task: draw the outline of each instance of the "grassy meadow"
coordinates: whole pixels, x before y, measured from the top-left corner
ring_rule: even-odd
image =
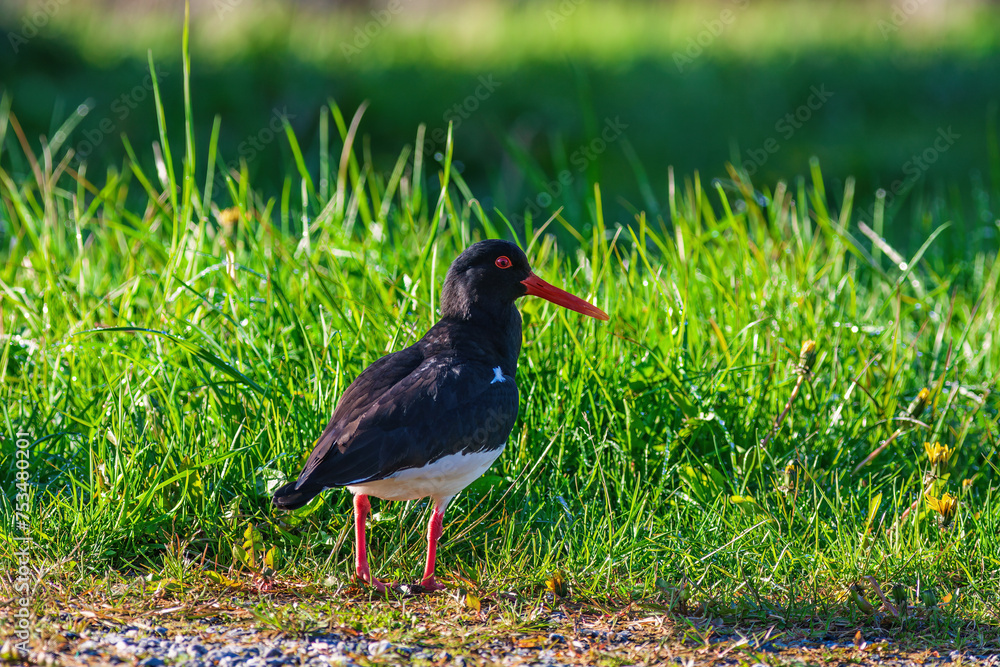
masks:
[[[78,597],[100,595],[120,607],[142,590],[153,598],[186,601],[228,590],[255,609],[271,590],[294,589],[301,598],[348,596],[354,548],[349,493],[328,492],[295,514],[273,512],[268,493],[298,471],[344,388],[371,362],[418,339],[433,322],[447,265],[470,243],[491,236],[518,240],[541,277],[593,302],[612,316],[603,324],[530,298],[523,300],[524,340],[518,375],[522,409],[506,451],[490,471],[451,504],[437,572],[445,583],[486,598],[510,590],[527,605],[554,592],[601,609],[642,608],[751,626],[907,628],[967,645],[995,643],[1000,619],[1000,460],[998,456],[1000,271],[996,217],[1000,188],[990,178],[927,186],[902,218],[883,191],[861,195],[849,173],[828,174],[820,160],[808,160],[801,176],[768,181],[729,165],[725,179],[676,170],[652,180],[637,158],[626,175],[644,198],[625,215],[607,213],[618,194],[589,170],[552,213],[484,206],[454,162],[463,146],[450,131],[435,151],[426,150],[433,127],[414,125],[405,144],[375,146],[364,130],[364,108],[320,107],[307,136],[280,116],[272,129],[285,157],[277,183],[256,184],[247,161],[219,147],[224,121],[194,113],[187,49],[171,85],[184,91],[179,103],[164,104],[158,77],[150,76],[156,150],[126,139],[121,161],[80,162],[71,150],[80,114],[70,114],[44,142],[23,131],[9,95],[0,104],[0,408],[2,424],[0,560],[14,572],[24,535],[33,538],[32,563],[45,573],[32,611],[51,615]],[[422,565],[428,504],[379,502],[368,527],[373,571],[385,580],[416,581]],[[908,233],[898,244],[886,231],[904,223]],[[387,168],[372,155],[396,154]],[[986,151],[1000,154],[995,135]]]

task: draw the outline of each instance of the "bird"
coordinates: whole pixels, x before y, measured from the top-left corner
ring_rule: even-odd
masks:
[[[522,320],[514,301],[529,294],[602,321],[610,319],[603,310],[538,278],[532,271],[525,253],[513,242],[494,239],[473,243],[452,262],[445,279],[440,302],[440,320],[416,343],[372,362],[346,389],[297,478],[274,491],[272,505],[280,510],[293,510],[304,505],[326,488],[345,488],[353,494],[356,546],[355,577],[383,593],[387,585],[372,575],[367,555],[366,524],[371,496],[392,502],[429,498],[433,507],[427,530],[427,556],[420,588],[427,592],[445,589],[435,576],[436,555],[446,509],[455,496],[484,473],[502,453],[517,416],[519,397],[515,377],[522,340]]]

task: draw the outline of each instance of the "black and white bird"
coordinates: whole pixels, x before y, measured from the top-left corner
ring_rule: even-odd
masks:
[[[524,252],[515,244],[500,240],[487,240],[472,245],[453,262],[446,276],[441,301],[441,318],[417,343],[379,359],[363,371],[346,390],[297,480],[280,487],[273,496],[274,507],[289,510],[301,507],[326,488],[345,487],[354,494],[357,577],[383,592],[386,585],[372,576],[368,563],[365,532],[370,496],[395,501],[429,497],[434,505],[428,528],[428,552],[421,586],[430,591],[444,588],[435,578],[436,545],[442,533],[443,517],[449,502],[490,467],[503,451],[518,413],[518,393],[515,378],[522,337],[521,317],[514,300],[526,295],[535,295],[572,310],[605,321],[608,314],[589,303],[543,281],[532,272]]]

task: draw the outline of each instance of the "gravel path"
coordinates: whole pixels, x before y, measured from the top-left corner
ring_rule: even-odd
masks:
[[[552,667],[579,663],[562,662],[556,658],[557,653],[567,650],[578,653],[600,648],[604,650],[628,643],[631,637],[629,632],[605,633],[584,631],[582,636],[570,640],[558,633],[551,633],[545,638],[552,648],[523,648],[506,641],[488,642],[465,656],[429,646],[395,644],[388,641],[335,633],[326,633],[297,637],[269,631],[208,625],[193,633],[170,636],[166,628],[141,629],[129,626],[117,631],[95,630],[78,635],[72,632],[63,633],[65,644],[53,651],[41,650],[30,654],[28,664],[69,665],[136,665],[140,667],[280,667],[287,665],[302,667],[324,667],[330,665],[408,664],[463,667],[474,664],[497,664],[510,665],[531,664]]]
[[[891,642],[878,639],[864,641],[860,646],[842,638],[832,641],[771,640],[751,649],[740,636],[719,637],[703,647],[689,646],[677,641],[651,642],[628,631],[609,632],[583,628],[526,636],[517,634],[454,650],[440,648],[435,640],[395,643],[361,634],[329,632],[297,636],[270,630],[193,621],[184,634],[161,627],[82,630],[80,634],[68,631],[52,636],[31,653],[26,664],[79,666],[124,665],[143,667],[258,667],[405,664],[465,667],[471,665],[536,665],[540,667],[579,665],[677,664],[686,667],[696,664],[741,665],[826,664],[853,664],[891,666],[942,665],[1000,667],[1000,648],[975,651],[918,650],[899,651]]]

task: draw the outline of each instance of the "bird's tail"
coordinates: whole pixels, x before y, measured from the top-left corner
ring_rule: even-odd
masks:
[[[274,493],[272,500],[273,507],[283,510],[293,510],[302,507],[315,497],[322,489],[307,484],[297,489],[296,486],[297,482],[293,481],[277,489]]]

